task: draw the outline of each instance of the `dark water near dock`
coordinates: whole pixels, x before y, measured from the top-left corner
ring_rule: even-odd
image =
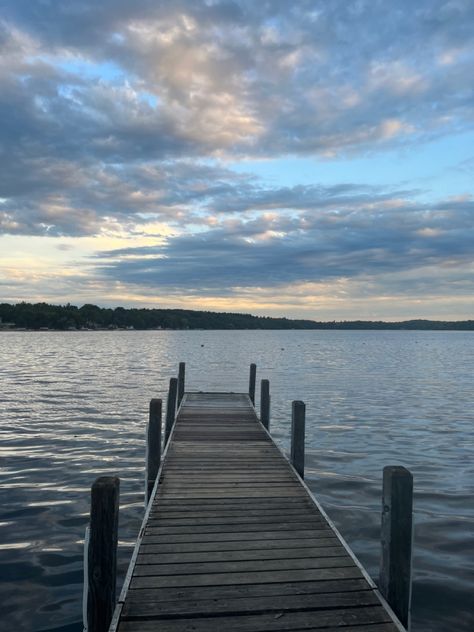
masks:
[[[412,630],[416,632],[472,631],[474,627],[474,399],[473,382],[474,333],[466,332],[338,331],[132,332],[10,332],[0,334],[0,370],[3,376],[0,397],[0,576],[1,630],[23,632],[79,632],[82,628],[82,550],[84,530],[88,520],[90,485],[98,474],[116,473],[121,477],[120,572],[125,572],[143,512],[144,435],[149,398],[166,396],[168,378],[176,373],[179,360],[187,362],[187,387],[194,389],[246,391],[250,361],[258,364],[257,378],[269,377],[272,395],[272,433],[284,448],[288,448],[290,400],[303,399],[307,405],[307,482],[369,572],[376,578],[378,568],[381,478],[384,464],[403,464],[413,472],[415,483],[415,544]]]

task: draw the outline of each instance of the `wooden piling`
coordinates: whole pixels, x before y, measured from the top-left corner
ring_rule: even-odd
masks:
[[[178,382],[177,378],[171,378],[169,384],[169,388],[167,402],[166,418],[165,429],[165,446],[167,445],[172,428],[174,423],[176,411],[177,393]]]
[[[120,482],[118,477],[104,476],[96,479],[91,488],[91,504],[88,554],[87,632],[107,632],[114,612],[116,596],[116,575],[117,557],[119,492]]]
[[[256,377],[256,364],[252,363],[250,366],[249,383],[249,396],[251,401],[254,406],[255,404],[255,399]]]
[[[262,379],[261,382],[260,412],[260,421],[268,431],[269,430],[270,420],[270,402],[269,379]]]
[[[403,625],[408,629],[410,624],[411,589],[412,544],[413,480],[412,474],[405,468],[400,466],[389,466],[384,468],[383,477],[382,524],[381,538],[382,550],[379,587],[381,592]]]
[[[302,479],[304,479],[305,444],[305,404],[301,401],[293,401],[292,404],[291,440],[291,462]]]
[[[180,361],[179,365],[178,378],[178,393],[177,406],[179,407],[183,398],[185,390],[185,363]]]
[[[161,456],[162,399],[151,399],[149,409],[149,419],[147,431],[146,477],[146,505],[151,495],[160,465]]]

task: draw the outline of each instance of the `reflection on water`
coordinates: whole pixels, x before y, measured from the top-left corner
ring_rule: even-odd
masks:
[[[381,476],[384,464],[401,464],[412,470],[415,480],[415,578],[413,594],[413,632],[471,631],[474,627],[473,494],[474,446],[472,370],[474,335],[468,332],[332,332],[328,331],[274,332],[9,332],[0,334],[0,364],[3,377],[0,398],[0,595],[4,630],[74,632],[81,631],[82,551],[84,529],[88,521],[90,485],[97,475],[117,473],[121,480],[120,547],[119,570],[123,579],[143,511],[144,434],[149,398],[166,396],[168,378],[176,373],[178,361],[186,361],[189,388],[245,391],[250,362],[258,363],[258,377],[269,377],[272,389],[272,432],[281,446],[288,450],[290,400],[301,399],[307,403],[307,481],[373,577],[378,570]]]

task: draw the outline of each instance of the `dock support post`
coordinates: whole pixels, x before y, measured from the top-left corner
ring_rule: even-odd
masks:
[[[147,431],[146,475],[146,485],[145,489],[146,497],[146,505],[148,504],[155,482],[160,465],[161,457],[161,443],[162,421],[162,399],[151,399],[149,409],[149,419]]]
[[[180,361],[179,365],[178,378],[178,393],[177,406],[179,407],[183,398],[185,390],[185,363]]]
[[[381,534],[382,553],[379,586],[381,592],[403,625],[408,629],[410,625],[412,548],[412,539],[413,479],[412,475],[406,468],[399,466],[387,466],[383,471],[382,529]]]
[[[269,430],[270,420],[270,402],[269,379],[262,379],[261,382],[260,412],[260,421],[268,431]]]
[[[256,377],[256,364],[252,363],[251,365],[250,363],[249,385],[249,396],[253,406],[254,404],[255,406],[255,399]]]
[[[89,541],[87,555],[87,605],[85,609],[87,613],[87,632],[107,632],[114,612],[116,597],[116,577],[117,555],[119,499],[119,492],[120,482],[118,477],[110,476],[104,476],[96,479],[91,488],[91,503]]]
[[[292,404],[291,440],[291,462],[301,478],[304,479],[305,444],[305,404],[301,401],[293,401]]]
[[[169,384],[169,388],[167,402],[166,420],[165,429],[165,446],[167,445],[169,438],[174,423],[176,412],[177,390],[178,381],[177,378],[171,378]]]

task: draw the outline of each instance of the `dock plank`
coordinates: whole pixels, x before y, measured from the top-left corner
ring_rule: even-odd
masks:
[[[243,615],[237,616],[205,617],[189,619],[161,619],[159,625],[160,632],[181,632],[185,630],[196,632],[220,632],[231,629],[240,632],[280,632],[294,630],[305,630],[349,626],[366,626],[370,624],[386,623],[390,621],[389,615],[380,605],[354,608],[336,608],[319,611],[314,610],[293,612],[282,612],[277,615],[273,613]],[[141,619],[137,621],[132,619],[123,621],[121,628],[122,632],[135,632],[139,630],[143,632],[155,632],[157,628],[156,620],[151,619]]]
[[[235,393],[186,393],[178,415],[136,556],[112,632],[271,632],[323,630],[327,632],[394,632],[403,630],[380,598],[300,480],[258,420],[247,395]]]
[[[146,601],[131,599],[123,613],[129,618],[146,618],[162,616],[166,614],[170,616],[190,617],[233,613],[237,615],[249,613],[260,614],[273,612],[278,613],[292,611],[312,610],[377,605],[377,599],[370,590],[356,591],[356,590],[334,593],[286,594],[269,596],[230,598],[191,600],[180,600],[172,602],[163,601],[153,595],[148,595]]]

